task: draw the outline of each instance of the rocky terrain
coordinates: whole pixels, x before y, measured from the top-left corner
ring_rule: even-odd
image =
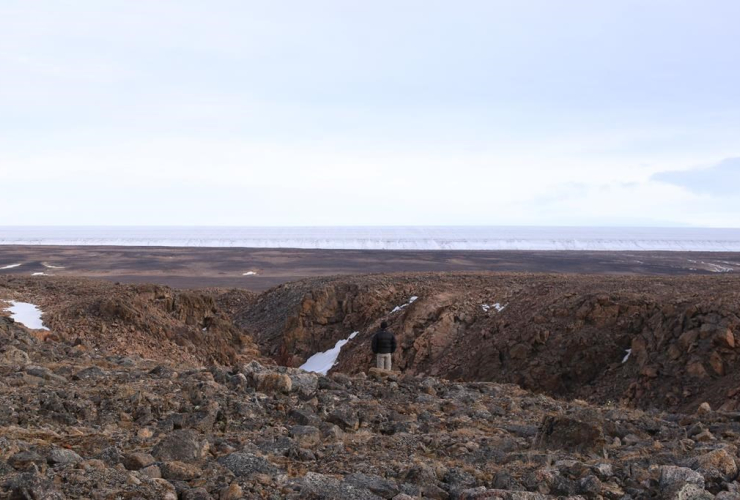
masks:
[[[137,355],[114,355],[50,337],[43,340],[6,317],[0,320],[0,499],[205,499],[274,498],[400,500],[415,498],[451,499],[640,498],[738,499],[737,443],[740,438],[740,414],[714,411],[704,404],[694,416],[632,410],[612,405],[597,407],[582,401],[560,401],[510,385],[477,382],[457,383],[433,377],[375,371],[350,375],[337,372],[328,377],[284,367],[268,367],[256,362],[200,368],[151,360]]]
[[[405,274],[319,278],[282,285],[263,293],[214,289],[183,291],[152,285],[128,285],[80,279],[0,277],[0,298],[38,303],[49,331],[32,331],[0,315],[0,499],[120,498],[219,499],[252,498],[366,499],[389,498],[485,499],[592,498],[740,498],[736,452],[740,437],[736,337],[740,324],[740,280],[735,276],[687,277],[566,276],[518,274]],[[400,340],[394,373],[370,369],[369,339],[381,320],[388,320]],[[294,368],[355,331],[360,333],[342,348],[337,363],[327,377]]]

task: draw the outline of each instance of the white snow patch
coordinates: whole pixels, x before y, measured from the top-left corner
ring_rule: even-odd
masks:
[[[10,269],[18,267],[22,265],[23,264],[19,263],[17,264],[13,264],[2,267],[0,267],[0,270],[6,269]]]
[[[494,309],[498,312],[499,312],[503,311],[506,307],[508,305],[503,305],[503,307],[500,303],[496,303],[492,305],[486,304],[482,304],[481,306],[484,312],[489,312],[489,310],[493,308]]]
[[[416,296],[412,296],[407,303],[395,307],[391,312],[391,314],[398,312],[407,307],[415,302],[419,298]]]
[[[335,365],[342,347],[348,342],[356,337],[359,332],[353,332],[347,339],[339,340],[334,347],[324,352],[319,352],[310,357],[300,368],[306,371],[314,372],[326,375],[331,368]]]
[[[64,269],[64,267],[62,266],[55,266],[50,264],[44,263],[42,263],[44,267],[48,268],[49,269]]]
[[[253,271],[248,271],[250,272],[243,273],[243,276],[252,276],[257,275],[257,273]]]
[[[46,273],[42,272],[36,272],[32,273],[32,276],[46,276]]]
[[[626,354],[624,357],[622,361],[622,364],[626,363],[626,362],[629,358],[631,354],[632,350],[633,349],[628,349],[626,350]]]
[[[723,273],[732,272],[733,268],[711,263],[702,262],[702,264],[706,265],[709,269],[708,270],[712,272],[719,273]]]
[[[38,330],[48,330],[48,328],[44,327],[41,319],[42,311],[34,304],[9,300],[5,300],[12,306],[4,310],[11,313],[11,317],[17,322],[22,324],[31,329]]]

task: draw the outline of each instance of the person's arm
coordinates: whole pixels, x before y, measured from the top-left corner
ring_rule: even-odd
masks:
[[[377,354],[377,335],[374,335],[372,338],[372,352],[376,354]]]
[[[397,344],[395,335],[391,335],[391,352],[393,353],[395,352],[397,348]]]

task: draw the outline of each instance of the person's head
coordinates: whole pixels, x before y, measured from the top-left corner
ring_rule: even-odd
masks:
[[[382,321],[380,325],[380,328],[383,330],[387,329],[388,325],[386,321]]]

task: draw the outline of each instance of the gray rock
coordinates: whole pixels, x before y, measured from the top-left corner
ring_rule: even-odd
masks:
[[[152,455],[145,453],[138,453],[130,453],[125,455],[123,460],[123,464],[127,470],[139,470],[147,467],[151,465],[156,461]]]
[[[16,453],[7,460],[8,465],[17,470],[26,470],[30,468],[34,465],[41,466],[46,462],[39,454],[34,451],[29,450],[25,450]]]
[[[290,435],[301,447],[310,447],[318,444],[321,440],[321,434],[318,428],[312,426],[300,425],[291,428]]]
[[[209,449],[209,443],[202,435],[190,429],[183,429],[174,431],[167,435],[154,449],[152,454],[160,460],[168,460],[186,462],[190,462],[199,460],[205,457]]]
[[[291,390],[298,393],[301,397],[308,398],[315,394],[318,389],[318,376],[314,373],[305,372],[301,370],[288,370],[288,376],[290,377],[292,384]]]
[[[233,453],[227,456],[217,459],[219,463],[228,469],[238,477],[250,477],[256,474],[276,475],[281,471],[270,462],[263,458],[249,453],[240,452],[238,453]]]
[[[71,450],[60,448],[56,448],[50,452],[47,458],[47,462],[52,466],[57,465],[63,465],[75,464],[83,461],[83,458],[75,452]]]
[[[365,489],[381,497],[381,498],[390,499],[399,494],[400,490],[394,482],[387,480],[375,475],[371,475],[360,473],[354,473],[345,477],[344,481],[345,483],[360,489]]]
[[[359,418],[356,410],[346,407],[340,407],[331,412],[327,418],[327,422],[336,424],[345,431],[356,431],[359,427]]]
[[[689,468],[674,466],[658,466],[659,474],[659,485],[662,491],[677,492],[686,485],[693,485],[703,490],[705,484],[704,477],[699,473]]]
[[[335,478],[321,474],[310,472],[303,477],[293,481],[293,486],[299,489],[300,493],[300,498],[315,498],[323,500],[382,500],[383,497],[378,496],[366,489],[358,488],[345,482],[341,482]]]
[[[485,487],[463,490],[458,497],[461,500],[524,500],[546,500],[552,497],[538,493],[511,491],[490,489],[486,489]]]

